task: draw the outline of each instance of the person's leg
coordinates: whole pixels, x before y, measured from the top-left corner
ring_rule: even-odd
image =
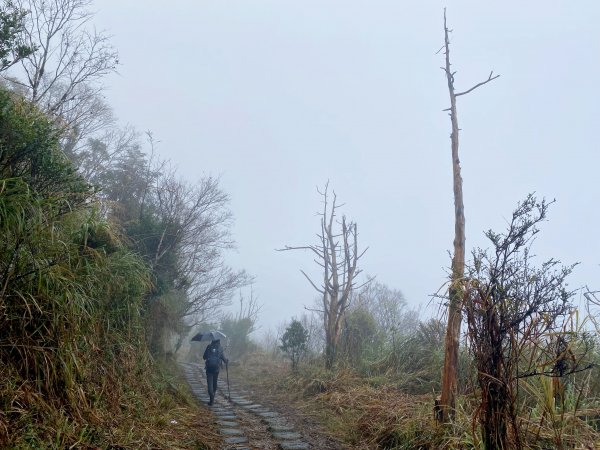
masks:
[[[207,384],[209,397],[210,399],[209,405],[212,405],[214,401],[214,397],[215,393],[213,381],[215,377],[215,374],[207,371],[206,374]]]
[[[216,372],[212,375],[214,376],[213,381],[213,389],[214,395],[216,395],[218,384],[218,380],[219,372]]]

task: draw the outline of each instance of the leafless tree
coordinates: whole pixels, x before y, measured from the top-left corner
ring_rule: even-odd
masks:
[[[445,356],[442,377],[442,389],[439,403],[440,409],[438,417],[445,422],[453,413],[457,388],[458,359],[461,322],[461,306],[464,293],[465,243],[465,221],[461,169],[458,151],[459,147],[459,128],[457,114],[457,97],[467,94],[481,86],[499,77],[491,72],[487,79],[462,92],[455,92],[455,77],[456,72],[451,70],[450,55],[450,41],[449,37],[451,30],[448,29],[446,18],[446,9],[444,9],[444,45],[441,50],[445,51],[445,65],[442,69],[446,75],[450,99],[449,113],[451,122],[451,143],[455,220],[454,254],[452,259],[451,278],[449,289],[448,321],[445,345]]]
[[[249,278],[244,271],[235,271],[225,263],[223,251],[232,248],[233,244],[230,234],[231,215],[227,207],[228,197],[220,188],[217,179],[207,176],[194,185],[179,179],[174,171],[165,166],[147,193],[143,194],[145,206],[140,209],[140,232],[135,237],[138,246],[146,256],[159,285],[169,286],[158,291],[150,303],[151,313],[152,348],[157,349],[166,336],[177,336],[180,344],[182,336],[186,335],[188,326],[182,325],[208,320],[212,317],[217,317],[221,308],[229,304],[233,293],[248,282]]]
[[[72,134],[71,139],[82,139],[113,120],[101,96],[102,89],[101,78],[116,71],[118,63],[118,54],[110,42],[110,37],[105,33],[90,29],[89,24],[94,14],[89,10],[92,0],[16,0],[15,5],[20,9],[28,12],[24,19],[24,44],[37,50],[25,58],[21,59],[20,70],[10,72],[10,81],[25,90],[27,97],[45,111],[54,116],[64,129]]]
[[[105,101],[100,88],[96,89],[89,85],[85,84],[77,87],[71,99],[65,102],[61,109],[60,115],[54,114],[55,120],[62,131],[61,140],[62,148],[71,159],[75,159],[80,152],[88,150],[90,138],[102,137],[113,132],[119,132],[116,128],[116,120],[112,109]]]
[[[318,244],[303,246],[286,246],[278,251],[297,250],[309,250],[316,256],[315,261],[323,271],[323,278],[321,283],[314,282],[304,271],[300,271],[313,287],[321,296],[322,309],[317,309],[323,318],[323,325],[325,332],[325,364],[328,369],[332,368],[335,362],[340,337],[343,318],[348,307],[351,293],[356,286],[357,276],[362,272],[358,267],[358,262],[367,250],[359,251],[357,224],[342,217],[341,221],[335,221],[338,210],[342,205],[337,204],[337,196],[333,191],[333,198],[330,205],[329,190],[328,182],[323,191],[317,190],[323,198],[323,209],[320,215],[320,230],[317,235],[319,240]],[[333,226],[338,225],[341,229],[337,229]]]
[[[191,184],[178,179],[174,171],[165,170],[156,180],[152,195],[152,209],[157,216],[160,228],[155,235],[145,237],[155,240],[150,260],[153,267],[158,269],[165,257],[177,252],[179,263],[179,272],[178,277],[181,281],[181,288],[186,290],[189,303],[184,316],[203,317],[208,309],[213,309],[228,302],[232,293],[237,289],[247,284],[249,280],[245,273],[232,270],[223,260],[223,251],[232,248],[234,244],[229,232],[232,218],[227,206],[229,198],[219,187],[218,178],[206,177],[196,184]]]
[[[241,289],[239,295],[239,310],[235,316],[228,315],[224,317],[232,317],[236,320],[239,321],[247,319],[253,324],[251,332],[255,331],[255,327],[258,320],[258,317],[262,309],[263,305],[259,303],[259,297],[254,292],[254,285],[251,281],[249,288],[250,292],[248,297],[244,295]]]

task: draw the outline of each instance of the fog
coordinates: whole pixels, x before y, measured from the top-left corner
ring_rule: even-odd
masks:
[[[402,290],[411,307],[429,316],[438,312],[438,303],[429,297],[445,283],[454,229],[449,117],[443,110],[449,106],[442,54],[436,53],[443,43],[443,2],[351,1],[127,1],[103,0],[97,3],[96,27],[108,29],[121,56],[119,74],[106,79],[108,101],[121,121],[154,133],[161,156],[171,159],[186,179],[196,180],[205,174],[220,175],[223,189],[230,194],[237,251],[229,254],[227,262],[256,276],[254,290],[263,306],[260,321],[263,331],[302,313],[304,305],[312,304],[316,293],[299,271],[319,277],[310,253],[274,251],[282,246],[314,243],[319,227],[320,196],[315,189],[328,181],[344,205],[341,211],[358,223],[359,247],[370,247],[361,262],[364,271],[393,288]],[[534,246],[539,259],[554,257],[566,263],[581,262],[571,278],[571,287],[600,287],[599,210],[597,127],[600,122],[598,72],[600,4],[590,1],[483,2],[456,1],[447,5],[457,90],[464,90],[487,78],[491,69],[502,77],[459,99],[460,150],[464,184],[467,248],[485,246],[484,229],[501,230],[517,202],[530,193],[556,200]]]

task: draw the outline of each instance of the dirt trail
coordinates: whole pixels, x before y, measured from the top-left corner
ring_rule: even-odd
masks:
[[[343,448],[310,430],[303,429],[301,420],[292,416],[294,412],[282,405],[282,408],[262,406],[260,399],[252,398],[241,386],[231,383],[230,388],[231,399],[227,399],[228,389],[224,371],[220,375],[218,391],[214,405],[210,408],[223,439],[223,450],[259,449],[264,450],[278,449],[285,450],[305,450],[309,449],[330,450]],[[182,365],[187,380],[191,387],[194,394],[202,403],[207,404],[209,400],[206,385],[206,380],[203,368],[198,364],[187,363]],[[285,414],[281,413],[285,408]]]

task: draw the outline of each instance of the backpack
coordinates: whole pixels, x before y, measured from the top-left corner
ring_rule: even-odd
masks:
[[[218,348],[214,346],[209,347],[208,355],[206,361],[206,370],[210,372],[218,372],[220,367],[220,352]]]

